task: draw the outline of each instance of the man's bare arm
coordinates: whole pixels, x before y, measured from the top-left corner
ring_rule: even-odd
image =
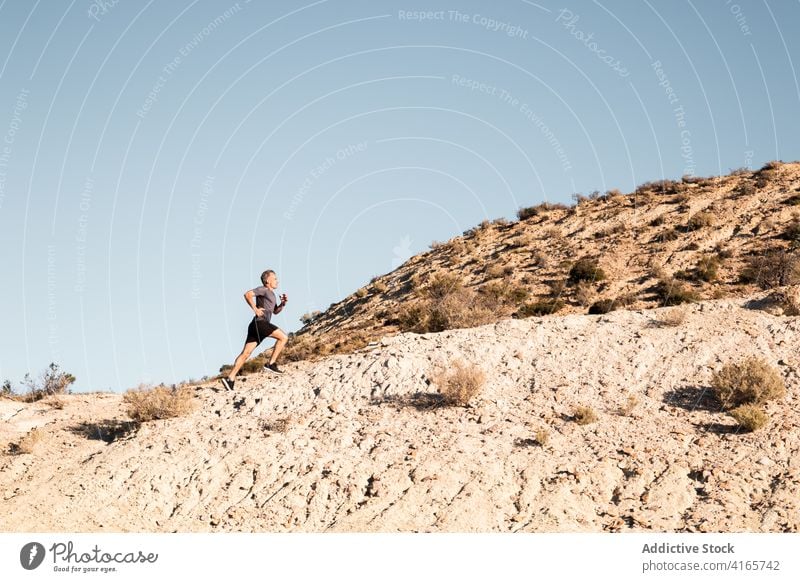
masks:
[[[255,300],[255,294],[252,290],[248,290],[244,295],[245,300],[257,316],[259,317],[263,315],[263,309],[257,307]]]

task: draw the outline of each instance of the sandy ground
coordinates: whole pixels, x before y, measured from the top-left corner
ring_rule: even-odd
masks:
[[[62,396],[63,408],[0,399],[0,531],[13,532],[399,531],[479,531],[483,532],[640,531],[797,532],[800,527],[800,426],[798,363],[799,319],[745,308],[745,300],[726,299],[690,305],[682,325],[667,328],[656,323],[671,308],[503,321],[482,327],[421,335],[401,334],[354,354],[286,365],[284,376],[253,375],[237,383],[235,395],[212,383],[193,388],[196,407],[189,416],[146,423],[137,429],[127,423],[121,394],[82,394]],[[770,425],[756,433],[740,433],[709,395],[708,384],[712,370],[755,353],[781,371],[789,396],[768,406]],[[487,383],[469,408],[425,407],[426,395],[437,391],[428,381],[433,366],[460,358],[479,365],[487,375]],[[31,454],[8,454],[9,446],[37,426],[44,435]],[[571,420],[575,406],[590,406],[600,418],[583,426]],[[630,414],[619,414],[632,394],[639,401]],[[534,441],[538,430],[550,435],[544,447]]]

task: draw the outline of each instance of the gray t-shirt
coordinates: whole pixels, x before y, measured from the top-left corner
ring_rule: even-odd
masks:
[[[260,286],[251,290],[255,295],[256,307],[264,309],[264,314],[262,317],[258,317],[255,319],[264,320],[270,323],[270,320],[277,302],[276,296],[272,290],[265,286]]]

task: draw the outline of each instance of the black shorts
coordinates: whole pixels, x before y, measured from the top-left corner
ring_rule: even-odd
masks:
[[[275,325],[262,319],[257,319],[254,317],[248,327],[246,343],[256,342],[258,344],[272,334],[275,330],[280,329]]]

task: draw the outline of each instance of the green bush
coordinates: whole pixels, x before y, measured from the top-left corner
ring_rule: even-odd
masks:
[[[580,259],[573,264],[571,268],[567,279],[568,283],[573,285],[581,281],[595,282],[606,279],[604,271],[600,268],[597,261],[593,259]]]
[[[523,305],[517,312],[519,316],[524,317],[539,316],[550,315],[562,309],[566,304],[560,299],[551,298]]]

